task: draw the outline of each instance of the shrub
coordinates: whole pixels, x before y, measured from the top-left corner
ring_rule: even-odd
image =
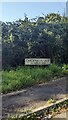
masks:
[[[61,76],[60,77],[63,75],[62,70],[63,69],[59,66],[55,64],[51,64],[49,68],[51,70],[52,74],[53,77],[57,76],[57,77]]]
[[[63,73],[64,75],[68,75],[68,64],[66,65],[67,64],[63,64],[62,67]]]

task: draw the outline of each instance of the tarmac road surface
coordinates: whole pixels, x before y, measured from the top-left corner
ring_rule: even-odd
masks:
[[[47,105],[47,101],[51,98],[52,98],[57,101],[58,100],[59,100],[66,97],[66,93],[67,95],[68,93],[66,90],[66,86],[68,86],[66,81],[68,81],[67,79],[63,77],[64,78],[57,79],[56,81],[52,81],[50,82],[37,85],[33,86],[29,88],[27,88],[17,92],[10,93],[6,95],[6,94],[2,96],[2,109],[3,117],[10,115],[20,114],[23,113],[23,110],[30,110],[38,108],[41,106]]]

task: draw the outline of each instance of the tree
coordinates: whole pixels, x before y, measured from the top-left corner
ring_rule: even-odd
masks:
[[[59,14],[51,13],[46,16],[42,17],[39,17],[36,21],[32,22],[31,20],[31,22],[26,18],[28,18],[26,14],[25,15],[25,19],[23,20],[20,19],[14,22],[8,22],[6,23],[2,22],[2,41],[3,59],[3,68],[5,69],[13,67],[17,67],[19,65],[24,65],[24,59],[27,57],[45,58],[51,58],[51,61],[57,63],[68,63],[68,34],[67,36],[68,30],[68,18],[67,18],[64,16],[60,16]]]

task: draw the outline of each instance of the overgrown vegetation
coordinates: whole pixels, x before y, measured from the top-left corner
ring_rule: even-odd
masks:
[[[2,44],[3,62],[2,60],[3,69],[10,69],[10,68],[24,65],[24,59],[27,58],[33,58],[31,57],[38,58],[50,58],[52,63],[66,63],[67,65],[68,61],[68,27],[68,18],[65,17],[58,14],[52,13],[46,16],[42,17],[40,17],[32,21],[31,22],[27,16],[26,15],[24,20],[19,19],[18,21],[12,22],[6,22],[8,23],[1,22],[2,28],[2,36],[0,33],[0,40],[2,37]]]
[[[44,82],[47,80],[55,79],[58,77],[64,76],[64,75],[68,74],[68,65],[64,65],[68,63],[68,33],[67,35],[68,29],[68,18],[58,15],[60,14],[51,13],[46,16],[37,18],[36,20],[30,21],[28,17],[26,15],[24,20],[19,19],[19,20],[14,22],[10,22],[4,23],[5,22],[0,22],[2,26],[2,34],[0,34],[0,41],[2,37],[2,54],[3,52],[2,59],[2,66],[4,71],[3,72],[3,78],[2,85],[3,83],[2,89],[3,91],[1,92],[6,93],[12,91],[21,89],[22,88],[34,85],[39,83]],[[24,64],[24,59],[27,58],[49,58],[51,59],[51,63],[56,63],[51,65],[48,68],[44,67],[25,67]],[[61,65],[60,67],[54,64],[64,64],[63,66]]]
[[[39,68],[38,66],[32,67],[26,67],[28,66],[22,67],[17,67],[14,71],[13,69],[8,71],[7,70],[2,73],[3,74],[2,78],[3,76],[2,83],[2,92],[5,93],[12,91],[18,90],[23,88],[31,86],[36,84],[41,83],[52,80],[53,79],[55,79],[63,76],[68,75],[68,65],[61,65],[61,67],[57,66],[59,65],[52,64],[48,67],[44,67],[40,66]]]

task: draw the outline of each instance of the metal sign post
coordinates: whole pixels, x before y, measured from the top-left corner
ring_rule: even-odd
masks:
[[[66,17],[68,17],[68,0],[66,3]]]

